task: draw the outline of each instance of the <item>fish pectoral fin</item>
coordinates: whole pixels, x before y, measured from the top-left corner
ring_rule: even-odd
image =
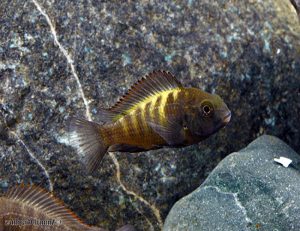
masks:
[[[168,145],[173,146],[179,145],[183,143],[184,141],[183,127],[179,123],[174,120],[171,120],[169,119],[166,124],[167,125],[162,125],[155,123],[152,121],[148,121],[149,126],[159,135],[166,141]]]
[[[125,144],[114,144],[109,147],[108,152],[117,152],[115,151],[124,152],[141,152],[146,150],[146,149],[136,146]]]

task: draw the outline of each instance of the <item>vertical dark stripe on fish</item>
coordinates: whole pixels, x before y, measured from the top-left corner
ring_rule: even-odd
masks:
[[[162,97],[161,95],[157,97],[156,100],[155,104],[154,105],[154,109],[152,110],[155,110],[151,113],[153,113],[153,119],[156,123],[160,123],[161,120],[162,122],[162,116],[164,116],[160,114],[160,110],[159,110],[161,106],[164,106],[162,105],[161,104]]]
[[[182,102],[186,102],[186,100],[189,96],[190,95],[186,94],[188,92],[184,91],[179,91],[179,92],[177,96],[178,100],[179,98],[179,103],[181,101]]]
[[[128,135],[131,136],[133,134],[134,130],[133,122],[135,121],[133,121],[135,118],[135,116],[131,115],[127,115],[125,118],[126,122],[127,120],[128,131]]]
[[[166,115],[170,115],[174,113],[174,92],[172,92],[168,93],[168,94],[166,102],[164,109],[164,114]]]
[[[142,110],[139,106],[134,113],[133,124],[134,124],[133,129],[135,129],[135,133],[139,136],[142,135],[143,128],[142,127]]]
[[[143,125],[144,123],[146,127],[144,128],[147,129],[148,129],[148,125],[147,122],[152,119],[151,116],[151,111],[150,113],[151,106],[151,102],[148,102],[144,107],[143,111],[143,115],[144,115],[142,119],[144,120]]]
[[[174,92],[170,92],[168,95],[166,104],[170,105],[174,104]]]

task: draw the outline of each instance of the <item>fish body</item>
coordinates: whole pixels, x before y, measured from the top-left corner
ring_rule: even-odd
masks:
[[[186,114],[197,113],[198,103],[206,97],[199,89],[193,88],[180,88],[159,93],[142,101],[135,106],[125,115],[119,118],[116,122],[105,125],[99,130],[102,137],[107,137],[106,141],[110,146],[116,144],[124,144],[146,150],[154,149],[165,146],[185,146],[197,143],[205,138],[205,135],[200,135],[192,134],[190,130],[187,127],[189,122]],[[174,140],[170,142],[162,137],[153,127],[152,123],[168,127],[173,119],[181,125],[181,129],[174,129],[174,133],[177,130],[182,138],[176,140],[179,134],[174,134]],[[118,148],[114,151],[126,152],[127,150],[126,146]]]
[[[228,108],[221,98],[217,95],[213,95],[196,88],[185,88],[181,84],[171,73],[163,71],[156,71],[149,74],[144,78],[135,84],[123,98],[115,105],[109,109],[101,109],[101,115],[100,119],[104,124],[99,124],[82,119],[74,118],[71,122],[72,141],[85,156],[88,169],[92,171],[98,166],[104,154],[108,151],[131,152],[137,152],[156,149],[167,146],[172,147],[181,147],[195,144],[211,135],[227,124],[230,120],[231,114]]]

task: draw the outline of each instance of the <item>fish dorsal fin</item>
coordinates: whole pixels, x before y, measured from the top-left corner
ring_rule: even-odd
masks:
[[[56,198],[52,194],[41,188],[37,186],[27,185],[22,184],[11,188],[4,196],[8,199],[10,199],[15,202],[19,202],[22,206],[24,205],[35,209],[41,213],[45,214],[53,219],[60,220],[62,224],[68,227],[76,229],[79,228],[86,230],[94,230],[95,227],[91,227],[85,224],[70,210],[65,207],[63,202]]]
[[[119,100],[116,104],[109,109],[110,111],[119,115],[127,115],[126,111],[133,107],[144,99],[164,91],[171,90],[177,88],[182,88],[181,84],[170,72],[158,70],[159,71],[154,71],[148,74],[133,85],[125,95],[121,98]]]

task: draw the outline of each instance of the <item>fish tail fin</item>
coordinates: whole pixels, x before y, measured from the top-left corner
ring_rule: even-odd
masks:
[[[106,144],[101,133],[102,125],[94,122],[79,118],[74,117],[70,119],[69,127],[70,137],[70,144],[75,146],[80,154],[83,156],[83,160],[88,171],[90,173],[94,172],[99,166],[104,156],[108,149],[109,145]]]

